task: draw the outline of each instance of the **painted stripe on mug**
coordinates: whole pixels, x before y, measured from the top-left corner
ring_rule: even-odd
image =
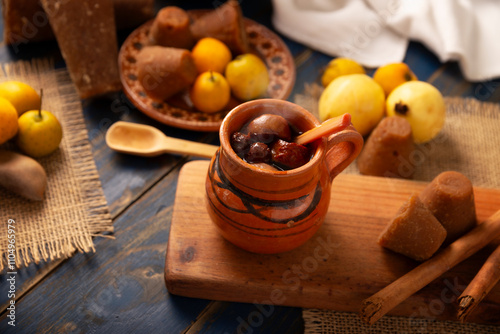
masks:
[[[314,196],[309,206],[303,211],[299,215],[285,219],[273,219],[261,214],[256,207],[277,207],[285,209],[289,209],[295,207],[309,195],[302,196],[296,199],[281,201],[276,201],[264,200],[254,197],[243,192],[227,181],[221,179],[222,182],[216,182],[214,178],[215,172],[218,171],[218,163],[214,164],[216,170],[210,170],[209,177],[214,195],[223,206],[232,211],[239,213],[249,213],[265,221],[280,224],[287,224],[290,220],[295,221],[299,221],[304,219],[313,212],[321,199],[322,193],[322,187],[319,181],[317,185],[314,194]],[[247,211],[237,208],[231,207],[217,196],[215,185],[231,192],[241,200]],[[221,173],[216,174],[221,178]]]
[[[240,226],[243,227],[238,229],[245,231],[243,228],[259,231],[275,231],[286,230],[298,227],[304,224],[309,220],[303,220],[298,223],[294,222],[292,227],[288,226],[291,220],[293,219],[289,219],[286,225],[282,224],[279,224],[279,227],[273,228],[260,228],[252,226],[246,225],[243,223],[238,222],[224,214],[221,210],[219,210],[215,204],[209,199],[208,201],[214,213],[215,213],[229,224],[234,227]],[[315,213],[308,218],[312,219],[318,215]]]
[[[260,234],[255,232],[247,231],[247,230],[240,227],[238,223],[234,222],[235,224],[231,223],[234,221],[225,219],[223,218],[228,218],[222,214],[222,217],[220,213],[217,209],[216,211],[214,211],[219,217],[220,218],[225,220],[227,224],[234,228],[244,232],[245,233],[256,236],[270,238],[281,238],[288,237],[301,234],[302,233],[316,226],[317,225],[313,224],[309,226],[305,229],[291,233],[286,234],[274,235]],[[313,218],[317,215],[315,215],[310,218]],[[261,229],[256,229],[259,230]]]

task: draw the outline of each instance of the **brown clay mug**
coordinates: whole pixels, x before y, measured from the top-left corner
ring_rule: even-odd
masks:
[[[206,200],[208,213],[223,237],[235,245],[250,252],[268,254],[284,252],[296,248],[312,237],[322,224],[329,207],[332,180],[357,157],[363,145],[363,138],[352,126],[329,136],[315,141],[311,160],[300,167],[285,171],[274,171],[260,168],[246,162],[235,153],[230,144],[230,136],[256,117],[263,114],[276,114],[282,116],[302,133],[320,124],[310,112],[291,102],[273,99],[261,99],[246,102],[232,109],[223,120],[219,133],[221,146],[211,161],[206,181]]]

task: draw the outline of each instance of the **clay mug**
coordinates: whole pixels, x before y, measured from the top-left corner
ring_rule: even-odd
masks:
[[[316,140],[313,144],[313,154],[309,162],[300,167],[285,171],[273,171],[257,167],[241,159],[231,147],[230,136],[256,117],[263,114],[276,114],[282,116],[302,133],[320,124],[310,112],[291,102],[273,99],[261,99],[243,103],[231,110],[223,120],[219,132],[221,145],[211,161],[206,180],[206,203],[209,216],[223,237],[235,245],[250,252],[265,254],[279,253],[291,250],[301,245],[313,236],[322,224],[329,207],[332,180],[341,172],[357,157],[363,145],[363,138],[352,126],[329,136]]]

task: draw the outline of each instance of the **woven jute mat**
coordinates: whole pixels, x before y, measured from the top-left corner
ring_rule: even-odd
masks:
[[[37,59],[30,62],[22,61],[2,65],[0,72],[0,81],[15,80],[29,84],[37,90],[43,88],[42,108],[55,114],[63,128],[63,139],[57,151],[45,157],[37,159],[46,171],[48,182],[44,200],[39,202],[27,200],[0,187],[0,271],[4,270],[8,259],[8,222],[13,219],[15,231],[15,266],[20,267],[33,263],[71,257],[76,251],[85,252],[95,251],[92,237],[99,236],[111,237],[113,229],[112,222],[93,158],[82,111],[81,102],[67,71],[63,69],[54,69],[54,65],[50,60]],[[4,149],[18,150],[11,141],[0,146]]]
[[[413,164],[415,168],[414,180],[423,181],[430,181],[441,172],[451,170],[460,172],[468,177],[474,186],[500,189],[500,104],[482,102],[472,98],[446,97],[445,101],[447,108],[445,126],[437,137],[428,143],[417,146]],[[474,324],[463,324],[451,321],[437,321],[433,319],[418,319],[405,317],[385,316],[373,325],[369,326],[363,323],[357,314],[330,310],[304,309],[303,314],[305,325],[305,333],[311,334],[322,333],[500,333],[500,327]],[[298,94],[294,97],[294,101],[318,116],[318,100],[323,88],[314,84],[306,86],[303,94]],[[354,162],[343,173],[360,174]]]

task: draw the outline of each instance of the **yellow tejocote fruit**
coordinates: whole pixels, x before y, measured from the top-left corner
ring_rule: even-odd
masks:
[[[338,77],[329,84],[322,93],[319,100],[319,115],[322,122],[329,118],[332,118],[348,112],[351,116],[351,122],[358,132],[364,136],[369,134],[384,116],[385,110],[385,96],[382,88],[370,77],[364,74],[351,74]]]
[[[239,55],[228,64],[225,71],[225,76],[231,89],[232,94],[238,99],[242,101],[246,101],[261,97],[266,93],[269,83],[269,77],[266,65],[258,56],[251,53]]]
[[[62,127],[59,121],[53,113],[45,110],[32,110],[26,112],[18,118],[18,123],[19,129],[16,138],[17,146],[26,154],[32,157],[37,158],[48,155],[53,152],[58,148],[63,136]]]

